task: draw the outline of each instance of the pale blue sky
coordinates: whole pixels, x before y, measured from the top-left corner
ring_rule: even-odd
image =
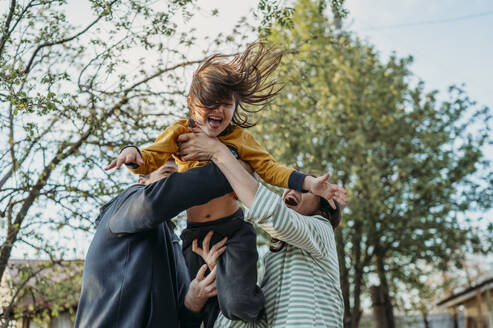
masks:
[[[383,59],[395,51],[398,56],[412,55],[414,59],[411,69],[416,77],[424,81],[428,90],[435,89],[441,91],[443,97],[448,86],[452,84],[465,84],[466,93],[480,105],[485,105],[493,109],[493,1],[483,0],[460,1],[456,0],[438,0],[433,1],[421,0],[347,0],[346,7],[349,11],[346,26],[371,43],[380,51]],[[478,226],[482,227],[493,220],[493,209],[485,213],[469,213],[464,215],[471,218],[482,216],[486,219]],[[493,162],[493,146],[484,147],[487,158]]]
[[[411,68],[417,77],[425,81],[428,88],[443,90],[450,84],[466,84],[466,90],[470,97],[479,103],[493,107],[493,0],[473,0],[469,1],[449,0],[398,0],[348,0],[346,6],[349,10],[348,27],[372,43],[386,56],[394,51],[401,56],[412,55],[415,61]],[[396,25],[427,21],[441,21],[453,18],[479,14],[485,12],[484,16],[433,24],[397,27]]]

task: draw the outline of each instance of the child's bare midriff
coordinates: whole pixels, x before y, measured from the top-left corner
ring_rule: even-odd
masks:
[[[192,207],[187,210],[187,220],[191,222],[205,222],[214,221],[228,216],[234,213],[239,209],[239,205],[234,193],[230,193],[220,197],[216,198],[212,200],[205,204],[197,206]]]

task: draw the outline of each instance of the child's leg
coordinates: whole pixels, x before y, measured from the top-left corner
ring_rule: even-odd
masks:
[[[218,261],[217,274],[216,280],[219,306],[224,315],[231,319],[250,321],[257,319],[265,304],[263,293],[257,285],[257,266],[256,233],[251,223],[243,221],[243,211],[239,210],[226,218],[204,223],[189,223],[187,228],[183,232],[181,236],[183,244],[183,252],[192,280],[204,262],[200,256],[192,252],[192,240],[197,238],[200,246],[204,237],[211,230],[215,231],[211,241],[211,245],[217,243],[226,236],[228,238],[226,251],[221,256]],[[211,306],[206,307],[203,311],[213,324],[218,314],[218,310]]]
[[[201,266],[205,263],[201,257],[192,251],[192,243],[194,239],[198,239],[199,245],[202,245],[202,242],[206,234],[211,230],[215,231],[215,232],[211,240],[211,245],[216,243],[223,239],[226,236],[233,234],[240,226],[242,220],[232,220],[243,212],[240,211],[228,217],[210,222],[198,223],[189,222],[186,229],[181,233],[182,245],[182,250],[190,275],[191,279],[194,279]],[[205,328],[212,328],[220,310],[217,297],[211,297],[206,303],[201,312]],[[208,269],[207,274],[210,273]]]
[[[221,256],[218,261],[217,276],[216,280],[219,305],[222,312],[227,318],[235,320],[252,321],[256,320],[266,304],[263,293],[257,285],[257,262],[258,256],[256,248],[256,233],[252,224],[242,221],[241,228],[234,233],[227,241],[227,249]]]

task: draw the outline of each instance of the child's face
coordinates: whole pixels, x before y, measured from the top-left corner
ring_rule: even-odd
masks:
[[[212,108],[205,107],[194,103],[193,101],[189,101],[189,104],[192,115],[192,117],[205,134],[206,134],[210,137],[216,137],[222,132],[226,129],[231,122],[235,109],[235,102],[233,96],[231,100],[221,103],[218,107]]]

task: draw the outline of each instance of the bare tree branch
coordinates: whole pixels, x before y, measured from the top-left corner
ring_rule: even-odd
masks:
[[[55,123],[56,123],[57,119],[54,119],[47,128],[34,139],[33,140],[27,148],[22,158],[16,162],[12,161],[11,167],[4,176],[0,180],[0,190],[1,190],[4,184],[5,184],[15,171],[18,166],[19,168],[28,157],[31,152],[32,148],[40,141],[42,137],[48,133],[52,128]],[[13,148],[13,145],[10,147]]]
[[[46,47],[50,47],[52,46],[61,44],[72,41],[85,33],[89,30],[102,19],[105,15],[101,14],[92,22],[82,30],[76,34],[70,37],[65,38],[57,41],[49,42],[40,45],[36,48],[31,57],[24,71],[24,74],[28,74],[30,72],[33,62],[39,51]],[[118,1],[119,0],[114,0],[107,6],[111,7],[114,3]]]
[[[0,58],[2,53],[10,34],[10,32],[9,34],[10,26],[14,12],[15,12],[16,0],[11,0],[10,8],[9,9],[9,13],[2,31],[2,37],[0,41]]]
[[[80,148],[93,133],[100,123],[106,121],[109,117],[113,115],[115,111],[128,102],[126,94],[132,90],[128,90],[117,104],[116,104],[108,111],[103,114],[100,118],[94,117],[88,128],[75,143],[70,144],[66,142],[61,143],[51,161],[45,165],[43,170],[39,176],[37,181],[31,189],[28,196],[24,201],[16,216],[13,224],[8,229],[6,240],[0,248],[0,282],[2,278],[12,250],[13,244],[17,239],[18,234],[23,221],[31,207],[39,196],[41,191],[45,186],[54,170],[63,160],[77,152]]]

